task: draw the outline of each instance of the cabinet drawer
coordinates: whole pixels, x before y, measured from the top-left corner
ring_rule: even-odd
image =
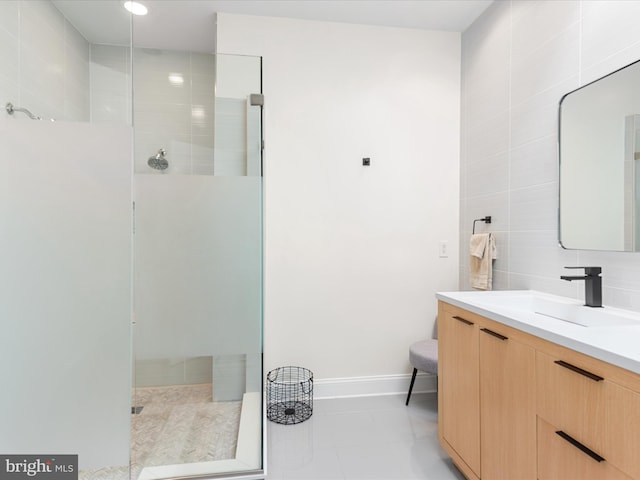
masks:
[[[539,416],[583,443],[606,456],[607,408],[606,404],[610,384],[597,372],[584,370],[571,357],[564,359],[549,356],[538,351],[536,355],[537,387],[537,411]]]
[[[599,461],[567,439],[555,432],[562,431],[538,417],[538,480],[632,480],[632,478],[626,475],[612,465],[606,458]],[[589,445],[582,446],[591,449]],[[592,452],[595,456],[599,452]]]

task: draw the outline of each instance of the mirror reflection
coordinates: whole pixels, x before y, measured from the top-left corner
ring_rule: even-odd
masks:
[[[615,251],[640,251],[640,164],[640,91],[637,87],[640,80],[640,63],[636,62],[568,94],[560,102],[559,154],[560,158],[560,200],[559,227],[560,243],[564,248]]]

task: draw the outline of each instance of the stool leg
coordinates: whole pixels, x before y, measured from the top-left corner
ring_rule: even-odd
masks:
[[[414,367],[412,377],[409,389],[408,394],[405,405],[408,406],[410,397],[412,392],[417,373],[417,369],[415,368]]]

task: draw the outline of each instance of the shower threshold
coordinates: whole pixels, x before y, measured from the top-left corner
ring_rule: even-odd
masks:
[[[182,477],[203,477],[223,479],[227,476],[234,479],[253,480],[263,479],[265,474],[261,472],[263,467],[262,462],[262,425],[263,421],[261,413],[262,394],[258,392],[250,392],[243,395],[236,451],[235,458],[231,459],[180,464],[144,467],[137,480],[158,480]]]

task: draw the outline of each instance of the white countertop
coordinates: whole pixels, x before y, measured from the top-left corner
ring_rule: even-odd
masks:
[[[531,306],[531,299],[536,296],[563,303],[577,303],[579,301],[530,290],[476,291],[442,292],[436,293],[437,299],[488,318],[495,321],[609,363],[631,371],[640,375],[640,314],[607,306],[594,310],[622,316],[630,321],[623,324],[614,324],[603,322],[597,326],[583,326],[536,313]]]

